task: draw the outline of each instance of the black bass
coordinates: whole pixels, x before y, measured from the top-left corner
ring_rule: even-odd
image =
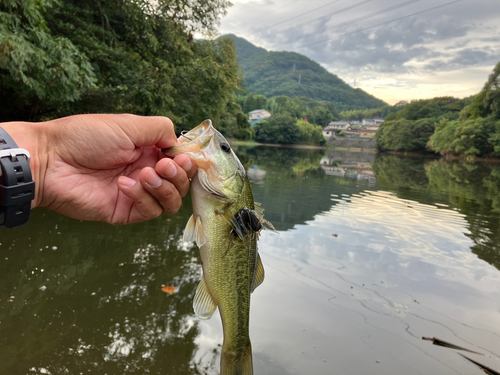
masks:
[[[263,219],[262,209],[254,202],[249,182],[244,168],[226,140],[212,125],[211,120],[205,120],[202,124],[178,138],[182,145],[163,150],[168,156],[175,156],[182,153],[188,154],[198,166],[198,171],[191,181],[191,189],[193,213],[187,224],[184,234],[184,241],[196,241],[200,251],[203,275],[195,294],[193,305],[195,313],[202,319],[209,319],[218,306],[222,321],[224,338],[221,356],[221,375],[253,375],[252,352],[249,331],[250,296],[254,289],[264,281],[264,269],[257,251],[257,240],[262,226],[266,224],[273,229],[271,225]]]

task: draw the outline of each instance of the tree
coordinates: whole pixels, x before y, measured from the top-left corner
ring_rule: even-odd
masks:
[[[333,121],[334,118],[331,112],[327,109],[321,106],[317,106],[307,111],[307,116],[308,120],[315,124],[319,125],[322,127],[326,126],[329,122]]]
[[[299,141],[300,143],[318,145],[322,146],[326,144],[326,141],[323,135],[322,131],[322,127],[302,120],[298,120],[297,125],[300,130],[301,134]]]
[[[255,140],[258,142],[280,144],[294,144],[299,141],[301,134],[299,127],[296,124],[296,120],[288,114],[278,114],[271,117],[258,123],[254,126],[255,136]]]
[[[0,3],[0,80],[2,87],[0,94],[0,120],[5,121],[17,119],[24,120],[34,120],[47,108],[53,109],[62,104],[80,99],[83,93],[94,86],[96,79],[88,57],[83,53],[68,39],[61,36],[53,35],[47,24],[44,13],[52,11],[58,6],[58,2],[51,0],[5,0]]]
[[[377,142],[377,148],[381,150],[415,151],[426,151],[426,146],[430,137],[434,131],[434,122],[427,119],[423,119],[416,121],[412,121],[404,119],[387,121],[381,124],[375,135]]]
[[[200,2],[185,0],[160,0],[153,2],[146,0],[127,1],[119,0],[97,0],[92,2],[73,0],[61,2],[49,0],[9,0],[0,3],[1,32],[0,59],[0,76],[4,87],[2,101],[0,112],[6,118],[41,120],[74,113],[109,112],[127,112],[145,115],[166,115],[185,128],[194,126],[207,117],[217,123],[234,92],[239,89],[240,76],[233,43],[229,38],[193,41],[194,32],[209,36],[214,34],[219,19],[225,12],[229,2],[225,0],[207,0]]]

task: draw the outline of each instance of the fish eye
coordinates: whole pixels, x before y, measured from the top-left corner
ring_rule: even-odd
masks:
[[[220,146],[222,150],[223,151],[227,153],[231,153],[230,152],[231,149],[229,144],[225,142],[222,142],[220,145]]]

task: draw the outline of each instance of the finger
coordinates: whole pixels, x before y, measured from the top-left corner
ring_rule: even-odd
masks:
[[[173,159],[175,163],[181,167],[186,172],[187,176],[189,179],[193,178],[193,177],[197,170],[197,167],[196,163],[192,162],[191,158],[187,155],[183,154],[177,156]]]
[[[142,170],[139,177],[141,184],[159,203],[162,208],[162,212],[169,215],[175,214],[179,209],[182,203],[182,199],[179,192],[176,188],[174,184],[161,178],[153,168],[147,167]]]
[[[167,158],[162,158],[156,165],[155,170],[159,176],[167,180],[175,186],[181,197],[184,197],[187,193],[189,189],[189,180],[186,171],[183,169],[172,160]]]
[[[140,222],[158,217],[162,214],[163,208],[159,203],[141,184],[134,180],[125,176],[121,176],[118,180],[118,186],[120,190],[124,195],[132,200],[133,204],[128,206],[122,205],[122,211],[128,208],[128,212],[115,212],[112,221],[118,223],[129,223]]]

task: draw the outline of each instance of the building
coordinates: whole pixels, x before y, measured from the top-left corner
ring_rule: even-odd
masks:
[[[248,113],[249,117],[249,120],[252,126],[261,121],[264,119],[271,117],[271,113],[268,111],[264,109],[257,109],[259,110],[255,110]]]
[[[362,121],[362,125],[377,125],[377,126],[383,123],[385,121],[382,119],[377,118],[375,119],[363,119]]]
[[[335,136],[336,133],[343,131],[348,131],[352,130],[349,122],[345,121],[331,121],[323,130],[323,135],[325,138],[329,138]]]

